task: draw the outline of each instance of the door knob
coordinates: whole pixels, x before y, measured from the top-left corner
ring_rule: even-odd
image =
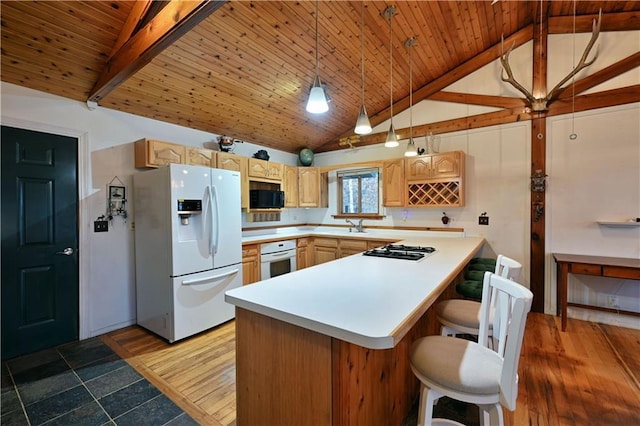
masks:
[[[64,251],[56,252],[56,254],[60,255],[64,255],[69,256],[73,254],[74,253],[74,249],[70,247],[68,247],[63,250]]]

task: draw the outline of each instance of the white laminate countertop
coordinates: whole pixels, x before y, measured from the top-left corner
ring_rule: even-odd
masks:
[[[437,236],[448,237],[464,237],[464,231],[450,230],[440,230],[436,231],[424,230],[409,230],[365,228],[365,232],[349,232],[349,228],[343,227],[319,226],[291,226],[280,228],[243,232],[242,240],[242,244],[270,242],[282,240],[293,239],[310,236],[322,236],[338,238],[348,238],[397,241],[408,238]]]
[[[414,237],[401,242],[405,244],[436,247],[437,252],[417,262],[406,260],[371,257],[358,254],[307,268],[249,285],[227,291],[224,298],[227,302],[242,308],[358,345],[374,349],[385,349],[394,347],[482,246],[485,240],[481,237]]]

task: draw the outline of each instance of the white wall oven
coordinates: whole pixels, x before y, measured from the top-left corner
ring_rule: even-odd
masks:
[[[285,274],[296,270],[296,240],[285,240],[281,241],[261,244],[260,252],[261,254],[261,280],[263,280]]]

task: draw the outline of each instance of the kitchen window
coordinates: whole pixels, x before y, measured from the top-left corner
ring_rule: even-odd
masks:
[[[379,216],[380,197],[379,188],[379,177],[380,173],[378,168],[363,169],[340,171],[337,173],[338,195],[338,216],[360,216],[364,217]]]

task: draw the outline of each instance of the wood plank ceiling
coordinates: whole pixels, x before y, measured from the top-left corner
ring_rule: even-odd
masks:
[[[360,106],[360,1],[319,1],[319,72],[332,100],[329,112],[320,116],[305,112],[307,94],[314,77],[315,57],[315,3],[310,1],[231,1],[222,5],[100,100],[100,106],[198,129],[217,135],[221,134],[290,152],[305,146],[318,150],[334,149],[339,137],[351,134]],[[427,92],[430,86],[446,77],[455,82],[460,66],[499,44],[501,35],[507,38],[530,26],[540,12],[539,1],[438,1],[398,1],[394,2],[364,1],[365,32],[366,106],[374,124],[389,117],[389,23],[382,15],[387,6],[395,6],[397,13],[393,20],[393,80],[394,114],[408,106],[409,84],[409,55],[404,43],[410,36],[417,39],[414,54],[414,93]],[[84,102],[88,99],[114,51],[129,15],[136,10],[134,1],[9,1],[1,3],[2,29],[2,81],[8,82]],[[595,15],[601,7],[604,14],[626,14],[626,28],[639,29],[638,16],[640,1],[580,1],[575,4],[577,15]],[[574,1],[544,2],[548,17],[573,16]]]

